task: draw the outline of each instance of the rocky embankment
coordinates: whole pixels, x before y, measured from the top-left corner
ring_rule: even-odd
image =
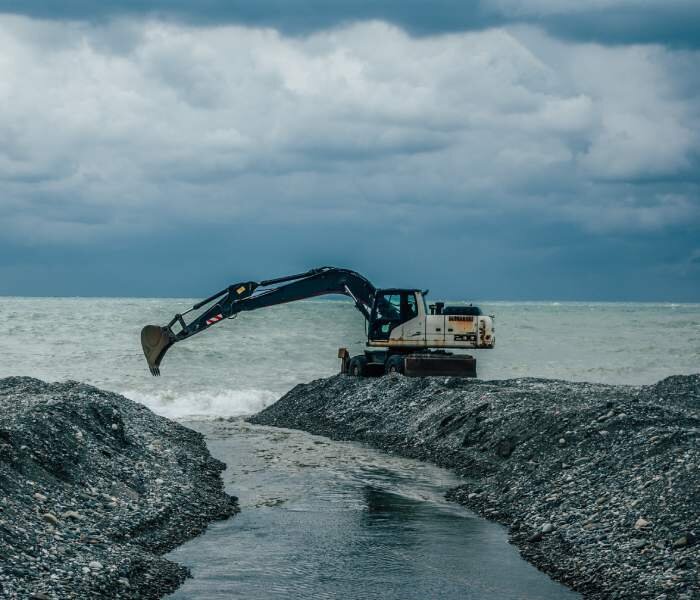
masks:
[[[10,599],[159,598],[175,589],[187,575],[187,569],[165,559],[161,555],[204,530],[210,521],[228,517],[238,510],[234,499],[224,493],[220,473],[226,466],[210,456],[201,434],[152,413],[149,409],[116,394],[75,382],[48,384],[35,379],[14,377],[0,380],[0,597]]]
[[[430,461],[453,470],[469,479],[449,495],[483,516],[510,526],[511,540],[531,563],[590,598],[621,599],[700,599],[698,572],[700,551],[700,376],[674,376],[648,387],[613,386],[537,379],[490,381],[433,378],[409,379],[398,375],[371,380],[339,376],[298,386],[275,404],[249,420],[255,423],[302,429],[336,439],[362,441],[391,452]]]

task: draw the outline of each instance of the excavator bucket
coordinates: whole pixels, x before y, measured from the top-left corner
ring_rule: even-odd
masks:
[[[175,342],[175,338],[169,328],[152,325],[146,325],[141,332],[141,338],[142,348],[149,367],[150,372],[154,376],[160,376],[160,371],[159,366],[166,352]]]

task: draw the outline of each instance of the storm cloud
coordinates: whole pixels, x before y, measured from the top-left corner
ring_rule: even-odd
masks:
[[[301,35],[369,20],[382,20],[396,25],[415,35],[428,35],[522,24],[542,27],[551,35],[584,41],[595,41],[606,44],[659,43],[675,46],[698,47],[700,43],[700,5],[694,0],[590,0],[586,2],[574,0],[415,0],[301,0],[286,2],[275,0],[202,0],[195,2],[188,0],[106,0],[99,2],[84,0],[65,0],[59,4],[36,0],[18,2],[1,0],[0,11],[42,18],[102,21],[117,17],[152,17],[196,24],[235,24],[273,28],[286,34]]]
[[[425,3],[273,3],[215,3],[153,5],[64,2],[59,13],[28,2],[0,17],[0,293],[206,294],[232,277],[265,277],[322,263],[338,262],[368,272],[381,284],[429,285],[442,294],[463,297],[699,299],[700,199],[698,194],[700,155],[699,51],[687,24],[698,15],[690,3],[653,4],[622,0],[587,4],[493,0],[468,10],[444,1],[426,13]],[[623,15],[635,16],[633,28]]]

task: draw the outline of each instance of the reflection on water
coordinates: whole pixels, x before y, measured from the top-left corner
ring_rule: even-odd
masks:
[[[168,557],[191,567],[194,577],[171,597],[181,599],[279,598],[422,599],[430,598],[493,599],[553,599],[578,597],[522,560],[500,526],[485,521],[444,499],[444,492],[461,480],[444,470],[415,461],[397,458],[354,444],[334,442],[300,432],[272,429],[238,421],[223,423],[200,422],[193,425],[205,433],[211,452],[230,465],[225,475],[228,491],[240,497],[242,512],[233,519],[212,525],[206,534],[173,551]]]

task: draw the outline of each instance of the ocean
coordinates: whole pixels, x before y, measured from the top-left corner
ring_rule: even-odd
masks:
[[[346,347],[353,353],[362,352],[365,336],[364,319],[348,300],[303,301],[239,315],[171,348],[161,366],[162,377],[156,379],[149,374],[140,346],[140,329],[147,324],[162,324],[194,303],[193,299],[54,298],[1,297],[0,322],[6,323],[0,338],[0,376],[27,375],[50,381],[78,380],[120,393],[163,415],[182,420],[222,416],[238,416],[253,413],[275,401],[295,385],[338,372],[337,348]],[[495,349],[475,351],[480,379],[539,377],[622,384],[649,384],[669,375],[700,372],[700,304],[547,302],[483,302],[479,303],[485,313],[495,315],[497,343]]]

